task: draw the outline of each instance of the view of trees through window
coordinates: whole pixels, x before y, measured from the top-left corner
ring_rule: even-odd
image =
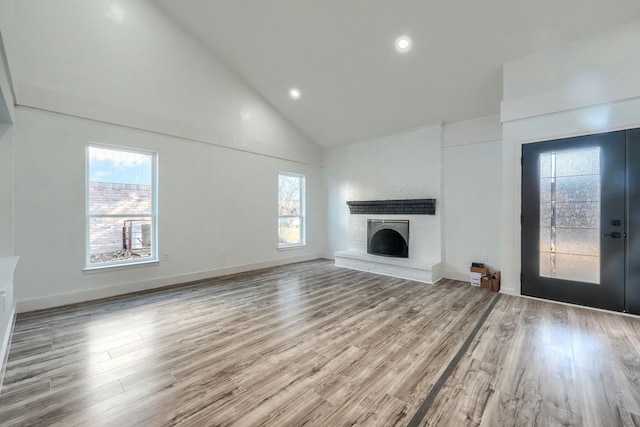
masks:
[[[155,259],[155,229],[154,170],[155,154],[91,145],[88,149],[88,204],[87,208],[88,224],[88,264],[129,262],[139,260]]]
[[[304,244],[304,176],[280,173],[279,177],[278,196],[279,203],[278,232],[278,245],[281,247]]]

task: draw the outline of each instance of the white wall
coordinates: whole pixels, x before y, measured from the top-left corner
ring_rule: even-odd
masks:
[[[13,122],[14,107],[13,94],[11,90],[11,86],[9,82],[8,67],[4,66],[4,55],[2,39],[0,33],[0,123],[9,123]]]
[[[346,203],[348,199],[348,150],[346,146],[341,146],[328,149],[323,152],[323,173],[326,191],[326,217],[327,225],[326,232],[327,252],[325,257],[333,259],[335,252],[347,250],[348,246],[349,209]]]
[[[16,296],[19,311],[51,306],[191,280],[235,271],[319,257],[325,248],[324,188],[319,167],[264,156],[73,117],[19,107],[16,111],[14,134],[15,216],[15,253],[22,256],[16,274]],[[85,256],[85,145],[89,141],[156,150],[159,157],[159,252],[170,256],[170,261],[162,261],[157,265],[89,273],[83,272]],[[279,170],[306,174],[307,196],[307,245],[304,249],[277,251],[277,179]]]
[[[319,162],[319,147],[289,123],[222,62],[169,19],[158,7],[148,0],[129,1],[123,0],[102,1],[66,0],[21,0],[14,1],[11,38],[13,46],[8,53],[18,104],[166,134],[312,164]]]
[[[325,180],[327,187],[327,197],[328,251],[332,254],[345,250],[366,253],[366,219],[392,218],[394,215],[350,215],[346,202],[350,200],[371,200],[429,198],[436,198],[436,215],[402,215],[402,219],[410,219],[410,261],[424,268],[442,262],[441,223],[441,193],[442,189],[441,166],[441,125],[438,124],[350,144],[346,147],[330,149],[325,152]]]
[[[12,149],[13,132],[11,124],[0,123],[0,257],[10,256],[13,255],[13,232],[12,228],[13,208],[13,184]]]
[[[8,351],[15,318],[14,285],[14,280],[13,275],[16,264],[19,257],[0,257],[0,387],[2,386],[4,371],[6,367],[5,362],[8,355]]]
[[[7,53],[10,36],[10,32],[4,29],[12,27],[12,4],[7,0],[0,0],[0,123],[4,122],[9,123],[13,122],[14,106],[13,87],[12,89],[11,78],[7,58]]]
[[[500,240],[500,209],[502,185],[501,181],[502,137],[501,126],[498,115],[468,121],[446,124],[443,133],[443,207],[444,277],[464,281],[469,281],[469,267],[473,261],[483,262],[493,270],[500,270],[501,253]]]
[[[44,0],[0,0],[0,30],[7,48],[6,53],[17,106],[14,111],[13,144],[14,210],[13,253],[22,256],[16,274],[15,296],[21,311],[43,308],[238,271],[322,256],[326,239],[325,188],[321,181],[319,146],[294,127],[213,54],[180,28],[149,0],[96,2],[61,0],[54,3]],[[90,141],[157,150],[160,158],[159,211],[159,250],[171,259],[152,266],[115,269],[93,274],[83,272],[85,243],[84,218],[85,144]],[[307,191],[307,247],[298,250],[276,251],[277,175],[280,170],[306,174]],[[0,236],[7,235],[8,209],[0,211]],[[8,198],[5,180],[0,183],[0,198]]]
[[[12,151],[12,128],[11,124],[0,123],[0,387],[2,382],[5,357],[7,354],[10,335],[12,329],[15,311],[14,298],[13,262],[9,263],[11,255],[13,255],[13,184]],[[7,267],[11,264],[11,268]]]
[[[442,134],[442,160],[435,146],[432,153],[426,154],[409,145],[403,147],[401,133],[369,142],[358,143],[358,147],[372,153],[377,153],[383,164],[372,162],[379,168],[389,168],[389,174],[376,174],[374,169],[366,169],[363,162],[357,162],[355,168],[364,167],[363,178],[353,180],[354,170],[352,156],[358,156],[350,146],[325,150],[325,180],[327,187],[327,246],[330,254],[350,249],[348,236],[350,217],[346,202],[361,187],[369,188],[367,196],[385,198],[397,193],[404,197],[425,197],[441,193],[437,183],[439,170],[442,175],[442,192],[437,204],[437,211],[442,219],[442,230],[444,277],[467,281],[470,262],[481,261],[482,255],[487,255],[487,265],[499,271],[501,256],[500,227],[502,126],[498,115],[471,120],[443,125]],[[409,167],[406,174],[396,179],[395,174],[398,164],[406,160]],[[391,186],[383,182],[385,176],[393,176]],[[439,132],[433,129],[432,140],[440,140]],[[393,192],[380,194],[381,188]],[[431,187],[427,190],[425,184],[431,180]],[[379,148],[376,143],[381,144],[389,150]],[[430,177],[422,176],[426,173],[432,173]]]
[[[502,243],[503,291],[520,295],[521,229],[520,225],[521,197],[521,171],[520,160],[522,144],[539,141],[640,127],[640,55],[637,48],[640,44],[640,20],[632,23],[509,63],[504,66],[504,98],[501,111],[503,127],[502,172],[503,189],[502,196],[501,231]]]
[[[409,257],[409,264],[423,267],[438,264],[442,261],[441,218],[441,192],[442,188],[441,167],[441,138],[442,128],[439,124],[426,127],[393,134],[348,145],[348,154],[347,177],[348,181],[347,194],[348,200],[362,201],[373,200],[431,198],[436,199],[436,215],[402,215],[402,219],[410,220]],[[398,215],[349,215],[348,250],[366,254],[367,240],[367,219],[395,219]]]
[[[349,200],[403,199],[433,197],[439,197],[441,190],[441,124],[396,133],[359,142],[348,144]]]
[[[637,48],[637,40],[640,35],[640,20],[632,23],[590,36],[564,45],[504,64],[503,101],[501,114],[503,121],[511,121],[566,111],[574,109],[600,105],[640,96],[640,84],[637,77],[640,72],[640,55]],[[584,123],[585,130],[596,131],[602,126],[601,121],[592,119]]]

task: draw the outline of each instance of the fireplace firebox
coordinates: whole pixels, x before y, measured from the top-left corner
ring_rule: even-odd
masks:
[[[390,257],[409,258],[409,220],[385,220],[369,219],[367,222],[367,252],[370,254]]]

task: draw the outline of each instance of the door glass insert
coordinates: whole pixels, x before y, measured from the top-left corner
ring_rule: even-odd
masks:
[[[540,175],[540,265],[539,276],[600,284],[600,147],[591,148],[548,152],[539,155]]]

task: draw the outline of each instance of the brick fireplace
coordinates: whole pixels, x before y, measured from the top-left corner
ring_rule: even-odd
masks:
[[[347,202],[351,209],[349,228],[350,250],[335,253],[335,261],[337,266],[408,279],[428,283],[433,283],[441,278],[441,262],[436,256],[430,257],[431,247],[440,242],[429,241],[429,235],[439,235],[433,227],[439,227],[439,222],[435,217],[435,199],[412,199],[402,200],[351,201]],[[420,206],[420,208],[407,208],[409,206]],[[412,214],[403,214],[408,209]],[[411,230],[411,239],[408,238]],[[368,205],[369,209],[363,207]]]
[[[442,277],[442,237],[440,197],[442,184],[441,173],[441,124],[351,144],[346,155],[345,172],[345,198],[343,202],[348,205],[349,211],[344,218],[346,237],[339,250],[334,253],[336,266],[361,270],[433,284]],[[407,239],[406,257],[394,257],[387,254],[369,254],[370,240],[368,234],[370,221],[406,221],[411,234]]]

